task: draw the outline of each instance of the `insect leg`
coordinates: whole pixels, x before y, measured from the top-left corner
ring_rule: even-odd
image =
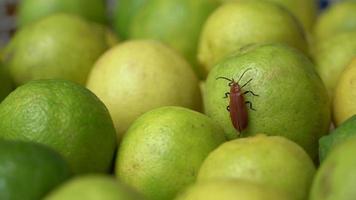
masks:
[[[230,92],[226,92],[223,98],[228,98],[230,94]]]
[[[258,96],[260,95],[253,93],[255,92],[250,91],[246,91],[242,94],[244,95],[250,93],[254,96]]]
[[[226,109],[228,111],[230,111],[230,106],[227,106]]]
[[[249,108],[254,111],[256,111],[252,106],[252,102],[248,101],[246,101],[245,104],[249,104]]]

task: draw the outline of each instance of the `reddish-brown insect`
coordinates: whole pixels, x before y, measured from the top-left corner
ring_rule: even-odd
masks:
[[[225,98],[230,97],[229,106],[226,107],[230,114],[231,121],[236,130],[238,130],[240,133],[247,127],[248,123],[248,114],[247,109],[245,104],[249,104],[250,109],[255,111],[256,110],[252,107],[252,103],[249,101],[245,101],[244,95],[249,93],[255,96],[259,96],[258,95],[249,90],[243,92],[242,90],[246,85],[252,81],[252,79],[249,79],[245,84],[240,87],[239,83],[242,78],[246,72],[251,69],[247,69],[242,74],[237,82],[234,81],[234,79],[230,79],[225,77],[219,77],[215,79],[224,79],[229,81],[230,92],[225,93],[224,99]]]

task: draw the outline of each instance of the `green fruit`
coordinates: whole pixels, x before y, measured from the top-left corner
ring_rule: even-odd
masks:
[[[204,71],[197,63],[196,58],[198,41],[203,24],[213,10],[219,5],[217,1],[213,0],[193,0],[195,1],[187,0],[150,0],[143,6],[141,11],[133,19],[130,31],[130,37],[135,38],[147,38],[160,40],[179,51],[192,65],[194,70],[199,77],[203,79],[206,75]]]
[[[18,26],[22,27],[28,24],[32,23],[52,14],[60,12],[78,15],[89,20],[101,23],[106,23],[106,6],[104,0],[43,0],[24,0],[20,1],[17,13],[17,20]]]
[[[141,115],[146,112],[157,107],[173,105],[186,107],[199,110],[201,106],[201,97],[197,78],[187,62],[175,52],[166,46],[158,42],[147,40],[140,40],[136,41],[129,41],[115,47],[104,54],[97,62],[92,70],[88,79],[87,87],[95,93],[105,104],[108,108],[113,118],[114,122],[119,138],[123,135],[134,120]]]
[[[282,192],[270,187],[241,180],[228,179],[224,180],[220,180],[210,181],[202,183],[198,183],[194,185],[189,188],[182,194],[175,200],[237,200],[235,199],[242,200],[290,200],[294,199]]]
[[[279,42],[288,44],[301,50],[306,53],[308,46],[302,28],[295,18],[287,11],[277,5],[263,1],[244,1],[240,2],[234,2],[225,4],[217,9],[208,19],[204,26],[200,41],[198,56],[199,60],[207,72],[220,60],[247,45],[271,42]]]
[[[337,82],[342,72],[356,55],[356,30],[352,32],[347,32],[339,34],[322,41],[316,45],[313,53],[313,57],[315,62],[317,71],[327,88],[331,97],[333,97],[334,90],[337,84]]]
[[[132,22],[133,18],[138,14],[145,3],[150,1],[144,0],[116,0],[115,3],[114,16],[113,21],[113,25],[116,32],[117,34],[118,32],[119,37],[123,39],[127,39],[129,36],[129,32]]]
[[[250,50],[245,50],[220,62],[213,69],[206,80],[204,99],[205,109],[206,113],[223,127],[228,138],[231,139],[235,138],[239,135],[244,136],[250,136],[259,133],[264,133],[270,135],[278,135],[286,137],[301,145],[309,154],[312,158],[316,158],[318,138],[327,133],[329,128],[330,120],[330,110],[329,99],[325,88],[320,79],[314,70],[314,66],[305,56],[294,49],[284,45],[276,44],[268,44],[250,48]],[[217,77],[226,77],[237,81],[246,70],[246,73],[239,82],[240,86],[244,85],[249,79],[253,79],[242,90],[243,92],[247,91],[251,91],[258,95],[244,94],[245,101],[251,101],[253,110],[246,104],[248,112],[248,127],[240,133],[233,126],[229,113],[226,108],[229,104],[229,98],[223,98],[225,93],[230,91],[229,82],[225,80],[217,79]]]
[[[333,119],[334,123],[337,127],[338,126],[347,119],[356,114],[356,104],[355,100],[356,96],[356,56],[347,68],[346,66],[346,68],[341,74],[336,87],[335,89],[335,93],[333,101]]]
[[[347,140],[351,137],[356,136],[356,115],[354,115],[347,120],[338,127],[328,135],[327,136],[323,136],[319,141],[319,158],[322,163],[334,147],[346,140]]]
[[[356,147],[356,138],[350,139],[338,145],[328,156],[322,164],[316,174],[311,191],[310,200],[353,200],[356,195],[355,185],[356,187],[356,161],[355,157]]]
[[[122,184],[113,178],[109,176],[103,175],[88,175],[86,176],[78,177],[73,179],[66,183],[61,186],[48,195],[44,200],[143,200],[143,198],[138,194],[130,188]]]
[[[319,17],[314,29],[314,34],[317,40],[325,40],[338,34],[343,32],[354,31],[356,30],[356,1],[352,1],[348,0],[349,1],[341,1],[341,2],[331,6],[325,11]]]
[[[11,92],[13,88],[13,84],[11,79],[10,76],[5,68],[0,64],[0,102]],[[0,60],[1,62],[1,58]]]
[[[58,153],[44,146],[34,143],[29,143],[25,142],[0,140],[0,200],[36,200],[41,199],[45,194],[64,181],[69,178],[70,174],[68,165]]]
[[[175,107],[163,107],[146,113],[136,120],[127,132],[123,139],[117,156],[116,167],[116,175],[123,181],[145,195],[148,199],[157,200],[166,200],[171,199],[181,190],[188,185],[194,182],[201,164],[211,151],[225,141],[223,131],[209,118],[200,113],[185,108]]]
[[[20,30],[16,34],[5,50],[4,55],[4,65],[8,68],[16,84],[20,85],[34,79],[44,79],[61,78],[70,80],[79,83],[84,84],[88,74],[94,63],[101,54],[109,47],[106,36],[107,32],[106,28],[72,15],[64,14],[57,14],[43,19]]]
[[[275,3],[281,6],[291,12],[301,23],[306,31],[311,31],[312,29],[317,16],[318,9],[317,8],[317,4],[316,0],[297,0],[299,1],[293,0],[265,0],[267,1]],[[247,1],[245,0],[219,0],[223,2],[242,1]]]
[[[19,87],[6,98],[0,105],[0,138],[16,140],[32,141],[48,145],[60,153],[68,162],[74,173],[106,172],[110,169],[116,144],[116,136],[114,127],[108,111],[102,102],[86,88],[68,81],[60,80],[37,80]]]
[[[272,136],[258,135],[258,136],[234,140],[225,143],[209,154],[200,169],[198,176],[198,181],[216,180],[226,178],[232,178],[249,181],[256,183],[263,184],[284,192],[297,200],[305,200],[308,194],[315,170],[315,168],[312,161],[303,149],[296,144],[282,137],[276,136]]]

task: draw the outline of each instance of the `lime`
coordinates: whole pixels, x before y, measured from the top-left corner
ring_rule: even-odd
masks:
[[[355,53],[355,57],[351,63],[341,74],[336,87],[333,102],[333,114],[334,122],[337,126],[344,122],[347,119],[356,114],[356,102],[354,101],[356,97],[356,55]]]
[[[104,175],[87,175],[74,178],[53,191],[48,196],[43,199],[46,200],[143,200],[143,198],[138,194],[130,188],[122,184],[116,180],[112,177]]]
[[[274,4],[263,1],[242,1],[240,2],[235,2],[227,3],[218,8],[208,19],[204,26],[200,40],[200,45],[198,53],[198,59],[205,68],[206,71],[210,71],[214,64],[228,55],[233,53],[246,45],[270,42],[281,42],[298,48],[306,53],[308,48],[302,27],[294,17],[286,10]]]
[[[356,194],[355,188],[356,184],[356,167],[355,169],[356,161],[355,155],[356,149],[356,138],[350,139],[344,142],[339,144],[335,149],[333,149],[317,171],[311,190],[310,200],[351,200],[355,198]]]
[[[209,181],[201,183],[201,182],[188,188],[184,193],[179,196],[176,200],[236,200],[238,196],[238,200],[293,200],[284,193],[273,188],[267,186],[249,182],[247,181],[231,179],[227,179],[225,180],[221,180]]]
[[[113,25],[115,30],[119,37],[123,39],[127,39],[129,36],[129,32],[132,22],[133,18],[138,14],[143,6],[146,2],[150,2],[147,0],[114,0],[115,4],[113,21]]]
[[[356,115],[354,115],[354,116],[348,119],[328,135],[322,137],[319,141],[319,157],[321,162],[323,162],[331,150],[340,143],[346,140],[351,137],[356,136]]]
[[[329,38],[334,36],[339,33],[351,31],[356,31],[356,1],[344,0],[330,6],[327,10],[322,13],[318,19],[314,29],[314,34],[317,40],[325,40]]]
[[[207,76],[204,71],[197,63],[196,57],[197,51],[198,41],[203,24],[210,14],[219,4],[216,0],[193,0],[195,1],[187,0],[149,0],[142,8],[138,14],[133,19],[130,31],[130,37],[133,38],[157,39],[165,43],[179,51],[191,63],[194,70],[199,77],[203,79]]]
[[[257,135],[257,136],[230,141],[225,143],[209,154],[199,170],[198,181],[216,180],[226,178],[232,178],[249,181],[269,186],[278,190],[285,192],[290,196],[298,200],[302,200],[306,199],[310,188],[315,170],[314,164],[305,151],[298,145],[291,141],[279,136],[273,136]]]
[[[181,190],[188,185],[194,182],[201,164],[211,151],[225,141],[223,131],[211,119],[204,115],[186,108],[174,107],[162,107],[146,113],[137,119],[124,136],[117,156],[116,167],[116,174],[121,180],[135,188],[149,199],[156,200],[166,200],[171,199]]]
[[[175,52],[166,46],[158,42],[149,40],[135,40],[123,43],[113,48],[104,54],[97,62],[92,70],[88,79],[87,87],[95,93],[105,104],[108,108],[113,118],[117,132],[120,138],[125,132],[133,121],[142,114],[157,107],[173,105],[186,107],[199,110],[201,106],[201,99],[198,80],[188,63],[180,56]]]
[[[68,13],[78,15],[89,20],[101,23],[106,23],[106,8],[104,0],[42,0],[21,0],[18,7],[17,16],[17,22],[20,27],[34,22],[49,15],[60,12]]]
[[[29,83],[19,87],[6,98],[0,105],[0,138],[38,142],[50,146],[61,154],[67,160],[74,173],[103,172],[107,172],[110,168],[114,153],[116,141],[115,129],[109,114],[103,103],[93,94],[88,90],[81,86],[68,81],[60,80],[40,80],[28,82]]]
[[[58,153],[47,147],[35,143],[15,141],[10,141],[0,140],[0,199],[5,200],[37,200],[42,198],[49,191],[69,178],[70,174],[68,165]]]
[[[6,48],[4,54],[4,64],[9,70],[16,84],[20,85],[34,79],[62,78],[84,84],[88,74],[94,63],[97,59],[108,47],[106,34],[107,30],[105,27],[92,23],[73,15],[65,14],[52,15],[19,30]]]
[[[333,97],[335,88],[337,84],[339,78],[344,69],[349,65],[351,61],[356,55],[356,30],[354,31],[346,32],[338,34],[325,40],[318,42],[315,47],[313,54],[313,58],[315,62],[317,71],[327,88],[331,97]]]
[[[294,15],[302,24],[304,28],[308,32],[312,30],[314,23],[316,19],[318,10],[317,9],[317,4],[316,0],[297,0],[299,1],[291,0],[265,0],[267,1],[275,3],[281,6],[286,9]],[[223,2],[242,1],[247,1],[245,0],[219,0]]]
[[[222,61],[215,66],[209,75],[206,82],[204,100],[206,114],[211,117],[223,127],[228,138],[232,139],[238,136],[250,136],[259,133],[264,133],[270,135],[278,135],[286,137],[294,141],[303,147],[309,154],[312,158],[316,158],[318,138],[327,133],[329,128],[330,120],[330,110],[329,99],[324,85],[314,70],[314,66],[304,55],[292,48],[285,45],[277,44],[268,44],[259,46],[252,47],[241,52]],[[250,101],[251,105],[245,104],[248,111],[247,119],[248,123],[247,128],[240,133],[234,128],[229,112],[225,109],[229,104],[229,98],[223,98],[225,93],[230,91],[229,81],[218,79],[216,77],[224,77],[238,81],[244,72],[246,72],[239,82],[240,86],[245,84],[252,79],[242,90],[243,92],[250,91],[259,96],[255,96],[250,93],[243,95],[246,101]]]

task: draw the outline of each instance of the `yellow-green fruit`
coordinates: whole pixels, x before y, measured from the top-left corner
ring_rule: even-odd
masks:
[[[274,136],[256,135],[258,136],[229,141],[220,146],[209,155],[201,166],[198,176],[198,182],[231,178],[249,181],[260,184],[263,184],[284,192],[297,200],[303,200],[307,198],[315,171],[314,163],[302,148],[293,142],[282,137]]]
[[[104,175],[87,175],[85,176],[77,177],[69,181],[51,192],[44,200],[143,200],[143,197],[142,197],[130,188],[124,185],[117,180],[112,177]]]
[[[16,84],[20,85],[35,79],[47,79],[58,78],[70,80],[81,84],[85,83],[88,74],[94,63],[98,58],[109,46],[107,43],[107,28],[98,24],[92,23],[74,15],[64,14],[55,14],[34,23],[19,30],[9,43],[4,52],[3,58],[5,67],[7,67]]]
[[[10,76],[8,72],[1,64],[1,57],[0,60],[0,102],[11,92],[13,88],[13,84]]]
[[[52,14],[60,12],[73,14],[78,15],[89,20],[101,23],[106,23],[106,8],[104,0],[21,0],[18,7],[17,16],[17,22],[18,26],[22,27],[29,24],[41,19]]]
[[[293,200],[293,197],[287,196],[287,194],[285,193],[265,185],[248,182],[249,181],[230,179],[221,179],[223,180],[218,180],[203,182],[198,183],[190,187],[182,194],[177,197],[176,200],[237,200],[235,199],[242,200]]]
[[[335,4],[331,6],[325,11],[322,13],[318,19],[314,29],[314,35],[317,40],[325,40],[338,34],[339,33],[351,31],[356,31],[356,1],[347,0],[345,1],[340,1],[340,3]]]
[[[204,70],[197,63],[196,58],[198,41],[203,24],[211,13],[219,4],[216,0],[168,0],[150,0],[145,4],[137,15],[133,18],[130,33],[130,38],[147,38],[160,40],[179,51],[191,63],[194,70],[201,79],[206,77]]]
[[[239,135],[243,136],[250,136],[259,133],[264,133],[270,135],[278,135],[286,137],[301,145],[309,154],[313,159],[317,156],[317,142],[320,137],[328,132],[330,123],[330,104],[326,89],[321,80],[315,71],[314,66],[306,56],[292,48],[285,45],[277,44],[267,44],[246,49],[242,52],[223,60],[215,66],[208,76],[205,86],[204,103],[206,113],[223,127],[228,138],[231,139],[235,138]],[[242,90],[243,92],[250,91],[259,96],[255,96],[250,93],[244,94],[245,101],[251,101],[253,110],[246,104],[248,112],[248,123],[247,128],[240,133],[233,126],[229,113],[226,108],[229,104],[229,98],[223,98],[226,92],[230,91],[229,81],[216,78],[218,77],[225,77],[237,81],[245,71],[246,72],[239,82],[240,87],[252,79]]]
[[[356,96],[356,54],[355,57],[351,63],[341,74],[336,87],[333,102],[333,115],[334,123],[338,126],[342,123],[347,119],[356,114],[356,100],[355,102]]]
[[[350,139],[340,144],[334,149],[333,149],[317,171],[311,190],[310,200],[353,200],[356,196],[356,189],[355,191],[356,184],[356,159],[355,155],[356,149],[356,138],[350,138]]]
[[[222,129],[209,118],[202,114],[185,108],[175,107],[164,107],[150,111],[138,118],[128,131],[124,137],[117,155],[116,168],[116,174],[120,180],[135,188],[150,200],[171,200],[180,191],[188,185],[194,182],[201,164],[211,151],[218,147],[225,139]]]
[[[39,144],[30,142],[10,141],[0,140],[0,200],[37,200],[41,199],[50,191],[69,178],[71,173],[68,165],[62,157],[56,152],[49,148]]]
[[[318,10],[317,9],[317,1],[315,0],[297,0],[299,1],[293,0],[266,0],[277,4],[283,7],[292,13],[301,23],[306,31],[311,31],[313,27],[314,23],[316,19]],[[245,0],[219,0],[223,2],[242,1],[247,1]]]
[[[149,110],[159,107],[173,105],[186,107],[199,110],[201,106],[201,99],[198,80],[193,71],[187,62],[175,52],[166,46],[158,42],[149,40],[139,40],[126,42],[113,48],[105,53],[97,62],[91,72],[88,80],[87,87],[95,93],[105,104],[108,108],[113,118],[116,129],[120,138],[137,117]]]
[[[200,62],[205,68],[207,72],[220,60],[247,45],[270,42],[279,42],[288,44],[301,50],[306,54],[308,46],[301,26],[295,18],[286,10],[274,4],[263,1],[244,1],[242,2],[237,2],[227,3],[218,8],[208,19],[205,24],[201,35],[198,53],[198,58]]]
[[[15,140],[31,141],[41,143],[51,147],[57,151],[66,159],[74,173],[108,172],[111,166],[116,145],[116,136],[114,127],[108,111],[102,102],[92,93],[87,89],[77,84],[63,80],[36,80],[19,87],[8,96],[0,105],[0,138]]]
[[[326,40],[324,40],[317,44],[313,53],[313,58],[315,62],[317,71],[324,83],[328,90],[330,96],[332,97],[339,78],[343,70],[349,65],[351,61],[356,55],[356,30],[354,31],[341,33]]]

